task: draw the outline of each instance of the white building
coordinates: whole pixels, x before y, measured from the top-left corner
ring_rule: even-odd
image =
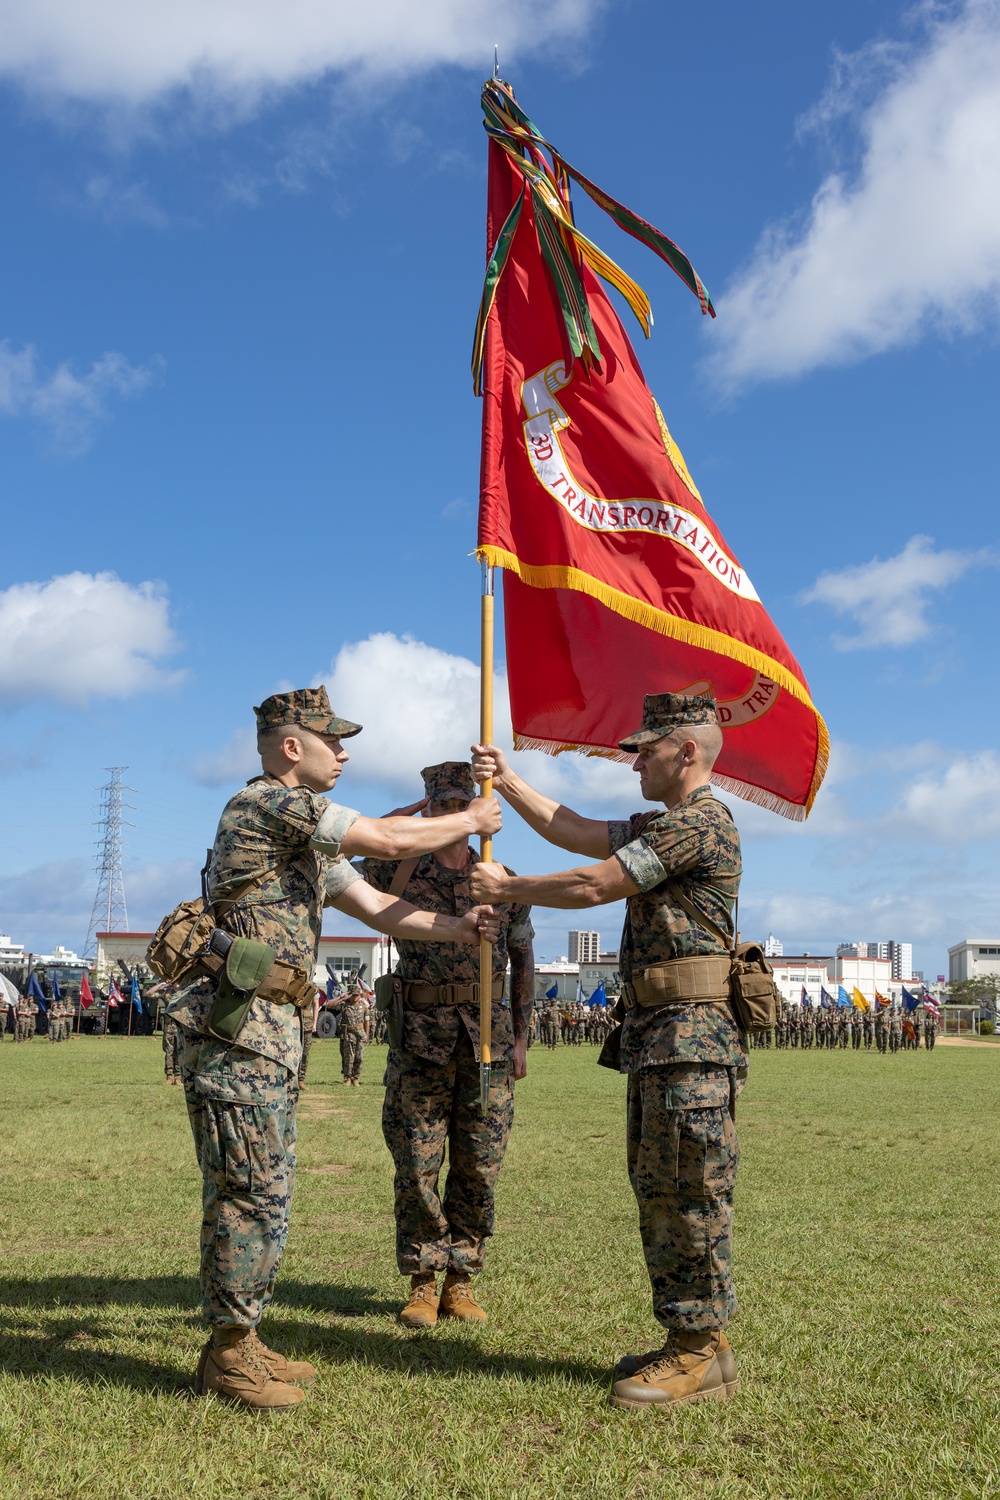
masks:
[[[967,939],[949,948],[949,983],[955,983],[992,974],[1000,974],[1000,937],[992,939]]]
[[[598,961],[600,952],[600,934],[596,931],[590,931],[570,930],[568,934],[568,958],[571,963],[584,964]]]
[[[833,960],[828,957],[814,957],[810,955],[782,956],[771,959],[776,984],[783,999],[795,1004],[801,1003],[803,986],[812,1005],[819,1006],[822,987],[831,990],[829,971]]]
[[[783,945],[781,941],[770,932],[763,946],[764,957],[771,958],[783,956]]]
[[[320,937],[319,952],[315,975],[317,986],[325,991],[329,977],[339,980],[345,979],[353,971],[365,966],[364,983],[370,987],[374,985],[375,979],[390,971],[397,957],[389,937],[372,932],[352,936],[325,936]]]
[[[886,945],[888,951],[887,955],[891,966],[892,978],[905,983],[913,979],[912,952],[912,944],[890,940]]]
[[[892,982],[891,964],[888,958],[868,957],[845,957],[837,957],[833,978],[836,984],[843,985],[848,995],[852,995],[854,986],[862,993],[870,1005],[874,1004],[876,991],[887,998],[891,997]]]
[[[618,953],[612,952],[599,955],[594,962],[580,964],[579,973],[580,982],[587,997],[591,995],[599,983],[604,982],[607,995],[619,994],[621,986]]]
[[[0,933],[0,965],[19,967],[25,966],[25,951],[23,945],[13,943],[9,935]]]
[[[580,966],[566,961],[539,963],[535,969],[535,1001],[542,1000],[555,984],[557,992],[555,998],[564,1003],[570,1003],[576,1000],[580,981]]]

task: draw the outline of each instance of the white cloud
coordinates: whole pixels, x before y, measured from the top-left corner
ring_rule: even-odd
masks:
[[[90,445],[95,429],[108,415],[109,399],[136,395],[147,387],[156,373],[157,363],[143,367],[131,365],[121,353],[104,353],[85,374],[76,374],[65,361],[50,373],[41,367],[34,347],[30,345],[15,351],[6,340],[0,344],[0,413],[9,417],[34,419],[47,428],[61,448],[73,454],[80,454]]]
[[[980,843],[995,840],[1000,833],[1000,760],[993,750],[959,755],[940,773],[924,773],[913,780],[886,821],[888,829],[940,843]]]
[[[342,647],[325,679],[335,711],[364,725],[364,733],[348,742],[352,777],[378,783],[403,799],[413,800],[420,795],[419,769],[445,759],[467,759],[479,727],[479,667],[473,660],[446,652],[411,638],[382,633]],[[609,813],[641,805],[635,776],[624,766],[601,759],[568,755],[553,757],[536,751],[518,753],[513,761],[526,778],[549,796],[608,807]],[[498,674],[495,685],[495,741],[506,749],[512,744],[506,677]]]
[[[87,101],[146,104],[178,89],[249,105],[278,90],[314,80],[332,70],[386,77],[410,76],[439,64],[471,65],[486,72],[495,42],[505,63],[523,46],[534,50],[547,40],[572,38],[583,31],[603,0],[554,0],[542,7],[529,0],[420,0],[373,0],[361,5],[348,0],[214,0],[94,0],[82,7],[77,0],[6,0],[0,52],[0,72],[40,93]]]
[[[922,46],[908,48],[877,43],[855,58],[816,113],[825,120],[858,110],[859,80],[870,85],[873,70],[882,69],[882,86],[858,117],[864,155],[854,178],[834,173],[820,185],[803,228],[776,227],[766,233],[751,263],[719,300],[718,349],[707,365],[719,386],[731,390],[755,380],[794,376],[819,366],[845,363],[904,344],[934,325],[949,331],[970,331],[995,318],[1000,292],[1000,8],[1000,0],[967,0],[958,8],[923,7],[919,14],[930,18]]]
[[[205,753],[195,759],[191,767],[192,778],[201,785],[212,787],[243,782],[260,772],[260,760],[256,746],[256,731],[254,726],[243,726],[235,731],[228,742],[218,751]]]
[[[18,583],[0,592],[0,700],[15,702],[38,698],[50,698],[79,705],[92,698],[125,698],[138,692],[168,688],[180,681],[182,673],[164,671],[157,663],[177,649],[165,594],[151,581],[132,586],[109,572],[93,575],[76,571],[41,583]]]
[[[867,563],[820,575],[815,584],[798,596],[801,603],[823,603],[854,620],[860,629],[854,636],[833,638],[840,649],[845,650],[883,646],[902,647],[923,639],[932,632],[926,616],[930,591],[941,589],[958,580],[973,567],[994,561],[989,553],[981,551],[934,550],[933,538],[918,535],[910,539],[899,554],[884,560],[876,558]]]

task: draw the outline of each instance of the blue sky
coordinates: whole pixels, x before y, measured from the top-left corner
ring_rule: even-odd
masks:
[[[128,765],[127,895],[132,926],[149,927],[191,888],[225,796],[253,769],[250,706],[277,688],[327,679],[338,710],[367,724],[342,787],[343,800],[375,813],[418,794],[417,768],[467,746],[475,725],[478,571],[473,561],[479,415],[468,372],[483,261],[485,153],[477,95],[496,41],[521,103],[578,167],[675,238],[691,256],[719,308],[712,324],[667,269],[580,203],[580,220],[650,292],[657,321],[642,364],[707,503],[804,667],[835,744],[830,777],[803,828],[739,804],[747,860],[741,925],[817,953],[850,938],[908,939],[928,976],[945,971],[947,944],[998,930],[995,846],[1000,827],[995,657],[997,300],[1000,283],[1000,9],[995,0],[907,9],[880,0],[680,6],[658,0],[562,1],[539,11],[525,3],[240,3],[204,6],[93,0],[84,27],[71,0],[12,0],[0,58],[0,192],[6,229],[0,245],[0,791],[0,927],[35,949],[82,942],[93,894],[94,792],[109,765]],[[628,771],[609,765],[526,756],[524,770],[583,811],[616,816],[639,807]],[[562,863],[511,818],[497,853],[524,871]],[[538,912],[539,952],[565,951],[566,916]],[[598,924],[616,942],[618,912]]]

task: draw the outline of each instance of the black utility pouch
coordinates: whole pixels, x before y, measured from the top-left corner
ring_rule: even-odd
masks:
[[[269,973],[275,958],[274,951],[266,944],[247,938],[234,938],[226,956],[225,967],[219,976],[216,996],[207,1023],[207,1031],[213,1037],[230,1045],[235,1044],[245,1023],[257,989]]]
[[[389,1046],[395,1050],[402,1050],[403,1028],[403,981],[397,975],[387,974],[376,979],[374,987],[376,1010],[386,1015]]]

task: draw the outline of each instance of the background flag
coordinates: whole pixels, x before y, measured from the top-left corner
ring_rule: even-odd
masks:
[[[891,1005],[891,999],[884,996],[876,990],[875,998],[878,1009],[888,1009]]]
[[[93,1003],[94,998],[87,973],[85,972],[81,976],[80,997],[80,1002],[83,1009],[88,1010]]]
[[[824,1009],[830,1009],[834,1007],[834,1001],[832,997],[821,984],[820,1001],[820,1006]]]
[[[853,986],[853,1006],[866,1014],[870,1008],[867,999],[857,986]]]
[[[545,998],[552,1000],[556,999],[558,994],[558,984],[556,981],[546,993],[545,991]]]
[[[2,974],[0,974],[0,1003],[4,1003],[10,1008],[16,1008],[19,998],[18,992],[12,983]]]
[[[131,1003],[136,1009],[139,1014],[143,1014],[143,1009],[137,976],[133,973],[131,980],[131,988],[130,999]]]
[[[507,665],[516,747],[571,750],[629,760],[616,744],[640,722],[644,692],[712,693],[718,704],[725,742],[712,779],[719,785],[793,819],[806,817],[825,773],[829,742],[800,667],[772,622],[741,563],[710,515],[644,379],[634,351],[596,272],[622,292],[648,331],[646,295],[575,227],[569,204],[569,178],[575,179],[616,222],[668,261],[710,311],[708,296],[686,258],[666,237],[595,188],[547,144],[498,80],[484,86],[483,105],[489,135],[488,267],[473,364],[484,401],[478,555],[503,570]],[[767,521],[762,515],[747,522],[748,536]]]
[[[838,985],[837,1008],[851,1008],[853,1003],[851,999],[843,985]]]
[[[108,994],[108,1008],[116,1008],[123,1002],[123,998],[113,977],[109,979]]]
[[[902,990],[902,1000],[904,1010],[908,1013],[912,1013],[916,1011],[921,1002],[919,997],[913,994],[904,987]]]
[[[595,988],[590,997],[590,1008],[605,1006],[607,1002],[605,982],[602,980]]]
[[[937,1019],[940,1019],[941,1013],[941,1007],[937,1001],[929,992],[925,990],[923,996],[923,1003],[924,1009]]]
[[[52,991],[52,997],[55,1002],[58,1003],[62,1000],[61,991],[57,978],[54,974],[51,979]]]
[[[36,975],[32,972],[29,979],[27,992],[29,996],[35,1000],[40,1010],[47,1014],[47,1002]]]
[[[805,1007],[811,1005],[806,987],[803,983],[801,990],[800,1001],[800,1007]]]

